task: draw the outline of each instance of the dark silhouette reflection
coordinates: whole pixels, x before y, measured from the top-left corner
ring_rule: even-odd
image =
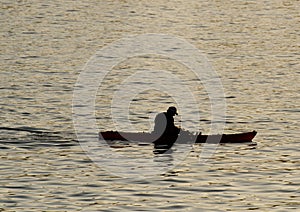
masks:
[[[167,111],[167,112],[160,113],[156,115],[155,122],[154,131],[152,132],[158,139],[153,142],[154,144],[154,152],[155,154],[159,154],[166,153],[173,145],[177,139],[180,131],[179,127],[175,126],[173,116],[178,115],[176,107],[169,107]]]
[[[155,147],[153,151],[154,154],[156,155],[163,154],[167,153],[168,154],[172,153],[172,151],[171,147],[161,148],[159,148]]]
[[[165,137],[167,136],[160,138],[154,142],[154,154],[161,154],[165,153],[169,150],[170,150],[173,145],[176,141],[177,140],[177,136],[169,137],[171,136]]]
[[[163,150],[162,148],[161,150],[157,149],[158,153],[157,151],[156,153],[154,149],[154,153],[153,162],[157,163],[157,165],[161,168],[170,169],[168,168],[174,166],[173,162],[174,162],[173,154],[173,150],[171,149]],[[161,153],[158,151],[162,151]]]

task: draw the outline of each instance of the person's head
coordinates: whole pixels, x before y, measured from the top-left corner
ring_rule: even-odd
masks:
[[[168,108],[167,113],[173,116],[176,115],[178,115],[176,107],[172,106]]]

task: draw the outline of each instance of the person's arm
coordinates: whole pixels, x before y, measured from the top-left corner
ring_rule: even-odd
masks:
[[[170,119],[170,129],[171,131],[177,133],[175,134],[179,134],[180,130],[180,128],[176,126],[174,122],[174,118],[172,116]]]

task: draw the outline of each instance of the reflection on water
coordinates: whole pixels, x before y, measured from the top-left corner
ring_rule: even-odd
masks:
[[[101,1],[90,0],[82,1],[5,1],[1,3],[1,22],[0,33],[2,44],[0,59],[1,120],[0,139],[1,156],[0,181],[0,210],[27,211],[63,210],[68,211],[150,211],[186,210],[197,211],[251,210],[268,211],[286,211],[299,209],[299,124],[299,22],[299,3],[295,1],[192,1],[139,1]],[[257,130],[258,134],[255,139],[257,146],[241,145],[220,145],[213,156],[203,163],[200,157],[204,145],[193,145],[188,155],[182,154],[184,147],[176,143],[167,154],[154,154],[152,145],[117,145],[110,151],[123,154],[128,159],[111,161],[112,167],[100,165],[92,161],[76,140],[72,120],[72,103],[73,87],[81,70],[90,57],[100,48],[127,35],[143,33],[163,33],[182,37],[205,53],[218,73],[224,86],[227,108],[225,132],[239,132]],[[128,59],[119,64],[107,75],[96,96],[96,116],[99,130],[114,130],[111,118],[110,97],[115,93],[117,86],[136,71],[147,70],[164,70],[172,72],[195,90],[200,111],[189,111],[188,116],[176,120],[177,124],[185,123],[190,130],[209,133],[211,124],[210,100],[202,83],[196,80],[187,67],[163,57],[148,56]],[[170,95],[156,90],[148,90],[137,95],[130,105],[129,119],[136,129],[147,132],[152,126],[152,120],[157,112],[165,111],[174,101]],[[137,173],[142,169],[153,174],[162,167],[164,171],[146,178],[121,178],[110,171],[114,168]],[[201,126],[194,126],[191,118],[195,112],[200,112]]]
[[[299,155],[295,154],[292,148],[294,144],[290,144],[283,147],[279,145],[267,145],[262,142],[257,149],[244,145],[221,145],[211,159],[204,164],[199,163],[199,155],[202,149],[202,145],[195,145],[192,152],[176,167],[161,175],[156,175],[149,178],[120,178],[105,170],[93,163],[77,144],[69,145],[50,145],[46,147],[37,143],[30,148],[22,149],[22,143],[13,143],[7,144],[1,157],[3,164],[1,168],[2,196],[1,203],[6,208],[10,207],[21,210],[33,208],[46,210],[61,208],[72,210],[79,210],[83,208],[89,208],[93,210],[139,210],[150,207],[154,210],[171,210],[175,208],[211,210],[218,210],[220,204],[229,209],[244,210],[257,208],[264,210],[280,208],[295,209],[299,207],[298,198],[298,188],[300,184],[298,177]],[[182,147],[175,145],[173,151],[166,154],[153,155],[151,146],[142,146],[137,145],[127,146],[117,151],[130,157],[135,163],[145,155],[158,167],[153,166],[152,169],[169,166],[173,167],[174,157],[173,152]],[[134,169],[143,169],[150,164],[141,163]],[[122,161],[115,161],[115,167]]]

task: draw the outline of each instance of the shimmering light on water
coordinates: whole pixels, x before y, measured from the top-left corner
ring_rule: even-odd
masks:
[[[26,211],[81,211],[172,211],[176,210],[205,211],[241,211],[246,210],[271,211],[286,211],[299,209],[299,173],[299,76],[300,10],[298,1],[168,1],[88,1],[5,1],[1,1],[1,52],[0,57],[1,127],[17,128],[22,127],[25,131],[0,130],[1,165],[0,172],[0,210]],[[181,164],[167,172],[154,178],[138,179],[119,178],[93,163],[75,140],[72,118],[72,103],[73,87],[83,66],[98,49],[127,35],[144,33],[161,33],[174,35],[185,39],[207,54],[223,83],[227,105],[227,116],[225,132],[258,131],[256,139],[258,146],[240,145],[220,145],[213,157],[203,164],[199,162],[202,145],[193,145],[193,150]],[[210,102],[201,82],[197,82],[187,68],[167,58],[150,57],[146,58],[131,58],[121,63],[110,72],[97,95],[96,114],[99,129],[112,129],[109,98],[113,93],[115,84],[137,70],[165,70],[173,72],[194,86],[198,97],[202,133],[208,133],[210,126]],[[173,100],[169,95],[153,90],[138,95],[131,104],[129,118],[136,128],[145,131],[149,129],[155,112],[165,110]],[[126,155],[137,161],[143,157],[150,157],[152,162],[171,166],[174,161],[174,155],[154,155],[152,145],[121,145],[113,150]],[[179,144],[173,147],[174,151],[181,148]],[[178,116],[177,125],[184,121]],[[141,170],[148,164],[140,164]],[[27,131],[45,131],[40,133]],[[193,131],[193,123],[189,123]],[[188,115],[193,116],[193,111]]]

